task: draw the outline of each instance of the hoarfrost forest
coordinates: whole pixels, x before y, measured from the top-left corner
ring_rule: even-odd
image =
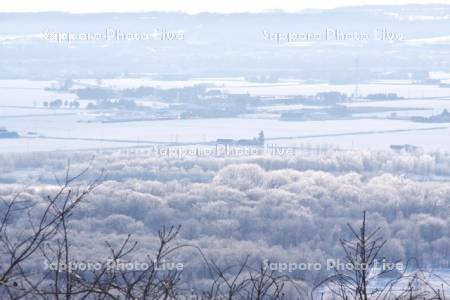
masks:
[[[450,156],[439,152],[429,153],[398,154],[392,151],[360,151],[338,152],[331,150],[305,150],[290,158],[264,156],[233,158],[165,158],[152,156],[146,149],[105,151],[72,155],[54,153],[1,155],[2,174],[1,197],[5,204],[18,195],[22,204],[33,208],[31,215],[39,216],[46,207],[46,196],[56,194],[66,175],[67,165],[71,174],[78,174],[89,168],[78,180],[77,185],[85,186],[105,170],[101,182],[73,212],[68,225],[71,261],[104,261],[110,254],[106,242],[118,246],[131,234],[131,240],[138,242],[136,249],[126,259],[130,261],[138,261],[159,250],[158,233],[162,226],[181,225],[176,245],[190,245],[171,254],[167,259],[168,269],[177,262],[184,264],[179,286],[184,291],[208,291],[212,281],[204,260],[225,268],[247,260],[255,266],[266,264],[266,268],[275,268],[266,261],[282,263],[294,262],[298,264],[319,263],[325,266],[327,259],[338,259],[344,256],[338,239],[350,236],[345,224],[358,224],[363,210],[367,210],[371,226],[382,228],[381,234],[387,241],[379,256],[391,262],[414,260],[414,268],[420,267],[443,269],[448,268],[450,245],[449,233],[450,187],[444,179],[450,175]],[[318,270],[279,269],[306,292],[330,274],[330,269],[323,268]],[[11,220],[8,231],[17,239],[26,236],[30,215],[17,213]],[[49,262],[40,254],[33,254],[27,264],[43,269]]]

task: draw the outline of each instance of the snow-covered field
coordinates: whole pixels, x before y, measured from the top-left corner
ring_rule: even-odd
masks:
[[[52,101],[56,99],[71,101],[77,98],[74,94],[64,93],[60,93],[45,90],[45,88],[49,88],[53,82],[49,81],[16,80],[0,80],[0,106],[17,106],[38,107],[42,107],[44,101]]]
[[[230,138],[235,139],[255,137],[259,131],[264,130],[267,143],[281,145],[296,145],[300,144],[331,145],[343,148],[370,148],[385,149],[394,144],[410,144],[429,149],[439,149],[450,150],[450,124],[425,124],[399,120],[369,119],[296,122],[285,122],[273,119],[261,118],[252,118],[146,121],[122,123],[87,123],[95,116],[83,109],[61,109],[55,110],[43,108],[42,102],[57,99],[72,101],[76,99],[76,95],[59,93],[43,90],[55,82],[20,80],[0,80],[0,126],[29,137],[18,139],[0,139],[0,152],[18,152],[129,147],[146,144],[163,143],[209,143],[221,138]],[[351,92],[354,86],[305,85],[298,82],[286,82],[282,84],[258,84],[246,82],[239,79],[208,80],[233,92],[238,92],[242,89],[252,89],[257,94],[264,94],[269,91],[279,94],[308,93],[337,90]],[[353,102],[349,106],[393,107],[426,109],[423,114],[439,113],[444,109],[450,109],[450,99]],[[450,89],[443,89],[433,86],[411,86],[395,84],[374,84],[361,86],[360,90],[368,92],[397,92],[394,87],[399,89],[411,97],[420,97],[422,92],[430,97],[440,94],[450,96]],[[102,85],[113,85],[118,87],[146,85],[150,81],[130,79],[102,80]],[[150,82],[156,86],[166,85],[171,86],[191,85],[198,81],[172,82]],[[274,106],[273,111],[289,109],[289,106]],[[205,78],[197,82],[209,82]],[[294,108],[304,108],[300,104]],[[366,114],[372,116],[378,114]]]

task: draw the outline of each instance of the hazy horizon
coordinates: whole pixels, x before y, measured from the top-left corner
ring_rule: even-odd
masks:
[[[204,12],[227,13],[238,13],[249,12],[254,13],[270,11],[297,12],[314,9],[332,9],[344,7],[378,6],[415,5],[450,5],[450,0],[438,0],[430,2],[425,0],[378,0],[380,1],[370,0],[361,1],[355,0],[334,1],[328,0],[322,0],[306,3],[289,0],[284,0],[278,1],[268,0],[256,1],[252,0],[240,1],[229,1],[222,3],[207,4],[203,1],[198,0],[187,2],[179,0],[169,0],[162,3],[149,2],[145,3],[138,0],[127,1],[126,4],[122,3],[112,3],[106,0],[84,1],[68,3],[63,1],[47,0],[38,2],[27,0],[20,0],[9,3],[3,3],[0,7],[0,12],[60,12],[83,13],[93,13],[114,12],[119,13],[142,12],[183,12],[191,14],[195,14]]]

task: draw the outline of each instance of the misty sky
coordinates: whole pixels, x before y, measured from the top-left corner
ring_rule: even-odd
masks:
[[[351,6],[393,4],[428,4],[432,3],[445,4],[450,4],[450,0],[344,0],[320,0],[310,1],[288,0],[191,0],[129,0],[125,1],[101,0],[79,0],[75,1],[63,0],[21,0],[7,1],[3,0],[0,4],[0,12],[28,12],[51,11],[64,11],[80,13],[89,12],[119,12],[142,11],[182,11],[190,13],[207,12],[255,12],[278,9],[293,12],[311,8],[323,9],[344,6]]]

